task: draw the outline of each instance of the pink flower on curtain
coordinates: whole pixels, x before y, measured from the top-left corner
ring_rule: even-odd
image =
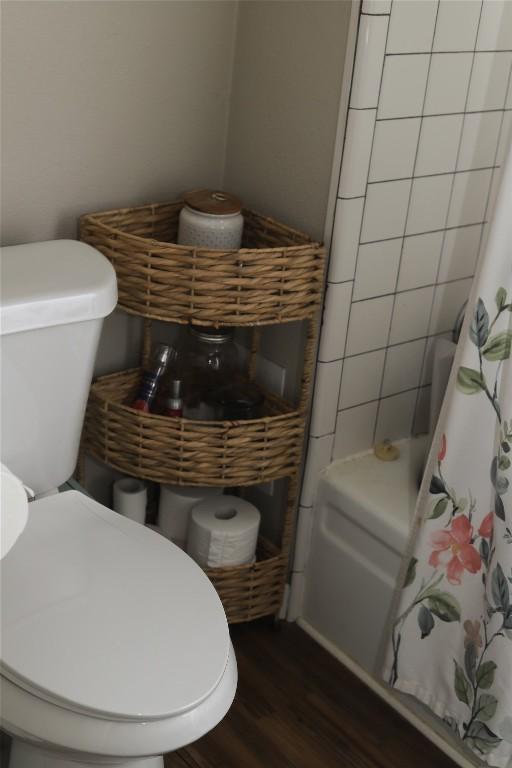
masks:
[[[461,578],[465,569],[471,573],[477,573],[481,566],[481,558],[479,553],[472,543],[473,527],[466,515],[460,515],[453,520],[450,530],[435,531],[431,536],[431,545],[433,549],[429,559],[429,564],[436,568],[441,567],[446,568],[447,578],[449,582],[455,585],[461,584]]]
[[[445,457],[447,448],[447,444],[446,435],[443,433],[441,441],[440,447],[437,458],[440,463]]]
[[[463,626],[466,634],[464,640],[464,647],[467,648],[469,644],[474,644],[478,648],[483,647],[483,643],[480,631],[481,629],[481,623],[477,620],[473,621],[469,620],[465,620]]]
[[[478,531],[480,536],[483,538],[491,538],[493,533],[493,512],[491,511],[484,517]]]

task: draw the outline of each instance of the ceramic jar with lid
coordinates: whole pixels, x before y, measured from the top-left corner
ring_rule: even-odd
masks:
[[[240,248],[243,228],[243,219],[240,200],[234,196],[221,191],[200,189],[185,194],[185,204],[180,213],[178,233],[178,244],[197,246],[205,248],[224,250],[236,250]]]

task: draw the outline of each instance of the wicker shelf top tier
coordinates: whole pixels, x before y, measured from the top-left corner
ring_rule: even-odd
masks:
[[[119,306],[127,312],[148,318],[184,324],[191,322],[198,325],[218,326],[267,325],[312,318],[321,302],[325,261],[325,249],[304,234],[274,220],[244,208],[244,230],[242,248],[236,251],[209,250],[176,244],[179,213],[185,202],[181,201],[156,204],[84,215],[80,220],[80,237],[103,253],[113,264],[118,277]]]

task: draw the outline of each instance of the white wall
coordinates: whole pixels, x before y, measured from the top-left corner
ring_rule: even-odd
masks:
[[[224,186],[236,190],[248,205],[307,232],[319,240],[323,238],[337,122],[346,41],[351,3],[343,0],[304,0],[300,2],[246,0],[240,2]]]
[[[217,186],[222,182],[236,21],[236,3],[230,0],[200,1],[175,0],[171,2],[60,1],[12,2],[2,2],[2,61],[1,104],[2,130],[2,244],[76,236],[76,220],[80,213],[169,199],[194,186]]]

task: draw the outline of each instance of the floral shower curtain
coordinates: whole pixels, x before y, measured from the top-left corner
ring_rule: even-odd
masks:
[[[414,528],[393,624],[386,676],[392,687],[415,696],[433,710],[485,764],[502,768],[512,765],[512,488],[512,277],[512,152],[508,155],[487,247],[475,279],[453,368],[418,501]]]

